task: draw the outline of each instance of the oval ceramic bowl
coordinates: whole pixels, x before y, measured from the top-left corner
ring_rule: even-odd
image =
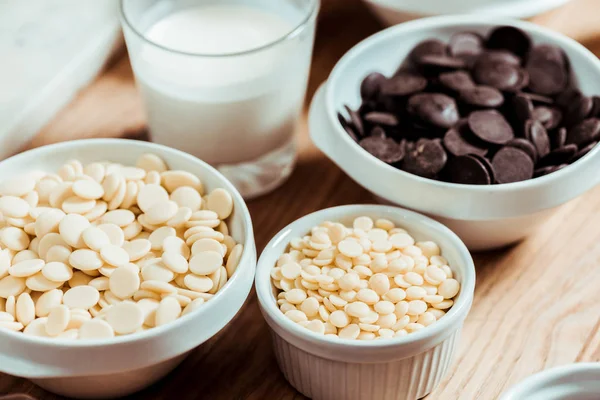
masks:
[[[549,216],[554,208],[582,194],[596,185],[600,178],[597,172],[600,168],[600,146],[596,146],[592,151],[575,163],[554,173],[536,179],[508,184],[483,186],[454,184],[427,179],[404,172],[382,162],[369,154],[350,138],[338,122],[337,114],[346,104],[355,109],[360,105],[359,87],[362,79],[369,73],[377,70],[390,77],[411,49],[422,40],[434,37],[446,41],[454,32],[471,31],[486,33],[496,25],[513,25],[528,32],[536,43],[552,43],[561,47],[570,58],[572,70],[579,81],[585,83],[581,89],[588,94],[600,93],[600,60],[581,45],[563,35],[527,22],[470,16],[430,17],[409,22],[387,29],[368,38],[353,48],[338,62],[327,81],[317,92],[310,109],[309,128],[312,140],[321,150],[359,184],[376,195],[380,200],[418,211],[434,217],[458,234],[472,251],[501,247],[524,238]]]
[[[56,172],[68,159],[78,159],[84,163],[106,160],[133,165],[142,153],[153,153],[163,158],[172,169],[182,169],[199,176],[207,189],[225,188],[232,194],[234,201],[234,210],[229,223],[232,236],[245,247],[243,255],[236,271],[223,288],[201,308],[171,323],[135,334],[100,340],[72,341],[62,341],[25,335],[19,332],[0,330],[0,372],[27,378],[49,391],[75,398],[98,398],[119,397],[139,390],[155,382],[176,367],[190,351],[220,331],[236,314],[242,306],[252,286],[256,263],[256,253],[250,214],[241,196],[231,183],[209,165],[191,155],[163,146],[146,142],[117,139],[88,139],[55,144],[28,151],[0,162],[0,181],[28,171],[39,170]]]
[[[571,0],[364,0],[375,15],[385,24],[389,26],[415,19],[424,17],[453,14],[486,14],[501,17],[527,19],[548,12],[565,4]]]
[[[258,262],[256,278],[256,289],[261,310],[271,330],[276,357],[281,370],[290,384],[307,397],[317,400],[326,399],[365,400],[369,399],[413,400],[423,397],[435,389],[447,372],[458,344],[463,324],[472,304],[475,281],[475,271],[472,259],[466,247],[457,236],[444,226],[425,216],[395,207],[379,205],[351,205],[325,209],[303,217],[284,228],[268,243]],[[277,291],[271,282],[270,273],[280,255],[286,250],[291,239],[304,236],[313,227],[325,221],[338,221],[350,226],[354,218],[362,215],[388,219],[405,229],[418,240],[432,240],[438,244],[461,285],[461,289],[453,307],[436,323],[424,329],[404,337],[369,341],[356,341],[327,337],[312,332],[292,322],[278,308],[276,301]]]
[[[500,400],[594,400],[600,399],[600,363],[579,363],[570,365],[553,368],[533,375],[511,388],[500,397]]]

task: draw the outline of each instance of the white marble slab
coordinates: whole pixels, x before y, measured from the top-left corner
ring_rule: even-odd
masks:
[[[63,107],[73,98],[77,91],[95,77],[114,48],[121,35],[116,0],[0,0],[0,159],[13,154],[28,141]]]

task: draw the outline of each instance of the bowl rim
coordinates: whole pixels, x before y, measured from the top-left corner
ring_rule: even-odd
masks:
[[[545,370],[539,372],[529,376],[511,387],[501,395],[500,400],[515,400],[522,399],[524,395],[532,395],[531,391],[536,389],[553,387],[562,379],[567,378],[572,382],[576,383],[578,376],[580,379],[582,375],[590,374],[595,376],[596,380],[600,379],[600,362],[581,362],[555,367]]]
[[[519,0],[500,6],[500,4],[490,10],[483,10],[484,12],[494,12],[494,15],[506,18],[529,18],[553,10],[570,2],[572,0]],[[418,2],[411,3],[407,8],[400,8],[397,3],[392,0],[364,0],[373,6],[385,8],[393,11],[426,16],[448,15],[430,9],[426,10],[418,7],[423,5]],[[477,9],[471,10],[464,10],[460,13],[470,14],[474,14],[482,11]]]
[[[457,323],[457,319],[466,317],[473,301],[476,275],[474,263],[470,253],[466,246],[458,236],[444,225],[424,215],[398,207],[393,206],[369,204],[355,204],[326,208],[306,215],[289,224],[278,232],[266,245],[257,263],[255,283],[259,304],[263,312],[280,328],[294,337],[303,340],[307,340],[317,344],[341,348],[361,348],[368,349],[393,348],[401,346],[410,346],[433,339],[447,332]],[[284,316],[271,299],[272,289],[270,272],[274,265],[267,263],[266,257],[275,251],[275,247],[283,241],[289,242],[294,231],[301,230],[306,231],[311,230],[301,228],[310,220],[315,219],[322,222],[329,219],[328,215],[335,214],[339,217],[362,213],[366,215],[388,215],[393,214],[399,220],[405,220],[425,225],[428,231],[436,231],[447,237],[458,251],[461,257],[467,260],[462,271],[461,288],[461,295],[444,317],[429,327],[400,338],[390,338],[368,341],[333,338],[318,334],[296,324]]]
[[[383,168],[400,177],[421,183],[435,186],[441,189],[469,191],[471,193],[500,193],[515,192],[525,188],[532,189],[554,184],[568,175],[586,166],[595,157],[600,153],[600,145],[596,146],[579,160],[553,173],[528,180],[504,184],[486,185],[473,185],[445,182],[422,177],[400,170],[386,163],[367,153],[358,143],[351,139],[339,123],[337,115],[340,111],[335,109],[334,87],[340,85],[342,80],[341,71],[356,63],[357,56],[375,43],[385,41],[416,32],[420,32],[440,28],[457,28],[467,24],[472,24],[492,27],[503,25],[513,26],[529,33],[533,32],[544,37],[554,44],[564,48],[568,48],[577,53],[598,71],[600,78],[600,60],[581,44],[565,35],[530,22],[506,18],[499,18],[487,15],[443,15],[423,18],[407,22],[387,28],[368,37],[351,48],[336,64],[330,74],[325,87],[325,112],[328,120],[333,129],[333,133],[325,132],[325,134],[340,137],[359,154],[363,162],[369,163],[378,168]]]
[[[7,163],[19,162],[36,156],[40,154],[72,150],[98,145],[108,145],[125,148],[136,147],[149,152],[154,151],[160,158],[164,154],[182,159],[186,162],[198,165],[209,174],[215,175],[220,182],[221,186],[229,191],[234,199],[234,205],[241,213],[245,228],[244,233],[245,237],[244,248],[238,266],[250,264],[254,242],[253,228],[250,213],[246,204],[238,190],[219,172],[207,163],[185,152],[155,143],[128,139],[112,138],[92,138],[60,142],[31,149],[0,161],[0,169]],[[30,343],[39,346],[46,346],[58,349],[81,349],[101,347],[109,348],[152,339],[180,328],[193,318],[199,318],[204,314],[210,312],[240,279],[240,275],[237,268],[233,275],[226,283],[222,289],[217,292],[205,306],[191,312],[167,324],[131,334],[102,339],[70,340],[59,340],[55,338],[33,336],[0,328],[0,341],[3,337],[20,341],[24,344]]]

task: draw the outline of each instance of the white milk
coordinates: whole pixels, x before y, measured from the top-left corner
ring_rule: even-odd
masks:
[[[297,26],[283,16],[256,8],[242,5],[208,5],[177,10],[166,14],[164,9],[150,9],[144,18],[149,22],[143,36],[156,45],[141,41],[136,47],[128,37],[128,44],[135,73],[146,107],[150,130],[153,141],[183,150],[219,167],[248,198],[273,188],[289,175],[295,156],[293,135],[306,90],[313,32],[291,39],[285,37]]]

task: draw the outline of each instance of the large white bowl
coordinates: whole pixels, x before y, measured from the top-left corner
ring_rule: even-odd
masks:
[[[389,26],[415,19],[424,17],[453,14],[465,14],[492,15],[496,17],[502,17],[526,19],[542,14],[562,6],[570,0],[364,0],[375,15],[385,24]]]
[[[457,236],[444,226],[425,216],[395,207],[379,205],[351,205],[325,209],[300,218],[280,231],[267,245],[258,262],[256,277],[256,289],[261,311],[271,329],[276,357],[280,368],[291,385],[304,395],[315,400],[369,400],[374,399],[413,400],[423,397],[435,389],[448,371],[454,354],[457,348],[463,324],[472,304],[475,282],[475,270],[473,261],[466,247]],[[280,255],[284,253],[291,239],[304,236],[313,227],[327,220],[351,225],[354,218],[363,215],[391,220],[414,236],[416,240],[431,240],[437,243],[461,285],[461,289],[452,308],[435,324],[404,337],[369,341],[354,341],[328,337],[314,333],[292,322],[277,308],[277,291],[272,284],[270,274]]]
[[[499,400],[596,400],[600,399],[600,363],[595,363],[580,363],[553,368],[533,375],[514,386],[504,393]]]
[[[139,333],[109,339],[78,341],[59,341],[48,338],[35,337],[0,329],[0,372],[27,378],[48,391],[76,398],[104,398],[124,396],[150,385],[174,369],[190,351],[216,334],[237,314],[249,294],[255,273],[256,255],[252,224],[249,212],[241,196],[231,183],[212,167],[189,154],[160,145],[146,142],[118,139],[88,139],[61,143],[34,149],[0,162],[0,181],[25,172],[39,169],[55,172],[69,159],[78,159],[84,164],[96,161],[106,160],[132,165],[141,154],[151,152],[163,158],[172,169],[182,169],[199,176],[208,190],[219,187],[227,189],[234,198],[234,211],[229,221],[230,232],[237,242],[244,244],[244,252],[236,272],[221,290],[199,309],[171,323]]]
[[[445,224],[458,234],[471,250],[489,249],[504,246],[524,238],[541,224],[551,213],[554,208],[582,194],[600,182],[600,146],[596,146],[591,152],[573,164],[556,172],[536,179],[508,184],[483,186],[454,184],[427,179],[402,171],[382,162],[369,154],[350,138],[338,122],[337,113],[347,104],[354,109],[360,105],[359,86],[364,77],[371,72],[378,71],[390,77],[411,49],[422,40],[434,37],[446,41],[457,31],[472,31],[486,33],[493,27],[499,25],[513,25],[529,33],[535,43],[552,43],[561,47],[570,59],[572,69],[581,84],[581,90],[587,94],[600,93],[600,60],[580,44],[563,35],[530,23],[482,16],[446,16],[416,20],[387,29],[368,38],[353,48],[338,62],[327,81],[316,93],[310,108],[309,129],[313,142],[354,180],[384,201],[419,211],[431,216]]]

